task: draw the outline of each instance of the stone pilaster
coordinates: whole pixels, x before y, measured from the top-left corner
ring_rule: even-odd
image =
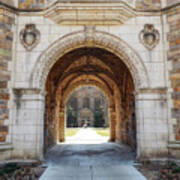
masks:
[[[136,95],[136,103],[137,135],[137,154],[138,158],[144,159],[151,159],[155,157],[166,157],[168,152],[167,148],[168,140],[168,119],[167,113],[168,111],[166,93],[161,92],[154,90],[153,91],[149,90],[143,90],[137,94]]]
[[[109,109],[110,123],[110,137],[109,141],[113,142],[114,141],[116,140],[116,133],[115,135],[116,131],[116,128],[115,130],[116,124],[116,115],[115,108],[114,107],[110,107]]]
[[[44,94],[42,94],[40,90],[34,89],[16,89],[14,94],[14,108],[11,110],[13,115],[10,133],[12,140],[13,147],[12,158],[32,158],[30,159],[38,158],[38,159],[43,157],[44,135],[44,103],[45,97],[44,99]]]
[[[58,119],[59,123],[58,121],[59,125],[59,142],[65,142],[65,109],[63,108],[62,107],[59,113],[59,121]]]

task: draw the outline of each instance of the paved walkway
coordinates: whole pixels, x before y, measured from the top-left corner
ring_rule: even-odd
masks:
[[[45,172],[39,180],[146,180],[133,166],[133,162],[135,156],[131,149],[125,146],[112,143],[97,143],[94,138],[96,133],[91,131],[94,131],[90,129],[84,129],[79,132],[74,139],[72,138],[70,139],[72,144],[63,144],[54,146],[47,154],[46,158],[49,165],[48,169]],[[84,143],[85,137],[92,141],[88,144],[83,144],[81,140],[76,138],[79,136]],[[88,131],[91,135],[94,134],[93,136],[88,136],[87,133]],[[102,140],[106,139],[100,139],[99,135],[97,135],[97,139]],[[77,141],[73,141],[76,139]]]

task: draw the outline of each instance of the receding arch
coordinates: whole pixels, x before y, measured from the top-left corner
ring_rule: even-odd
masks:
[[[108,89],[108,88],[103,85],[100,83],[96,81],[92,81],[92,80],[88,82],[83,81],[79,81],[75,83],[74,83],[69,87],[68,88],[62,98],[64,99],[62,99],[63,103],[63,108],[67,102],[69,97],[73,91],[75,91],[77,88],[87,86],[93,86],[97,88],[104,93],[109,101],[110,105],[111,108],[114,104],[113,101],[113,97],[111,93]]]
[[[68,47],[67,53],[63,51],[62,56],[57,55],[55,60],[50,59],[47,69],[43,68],[44,63],[42,63],[42,74],[38,72],[41,76],[37,76],[37,81],[31,81],[38,84],[38,78],[42,76],[44,77],[39,83],[43,86],[34,86],[34,88],[44,88],[44,81],[46,81],[46,105],[45,128],[47,132],[45,135],[45,141],[49,147],[57,142],[54,141],[64,142],[65,140],[65,103],[64,103],[69,94],[76,85],[73,84],[78,82],[80,86],[91,80],[96,81],[95,86],[98,82],[102,86],[102,90],[109,91],[105,94],[111,94],[111,102],[108,112],[109,112],[111,141],[116,141],[124,143],[129,143],[129,131],[133,129],[135,131],[132,125],[133,120],[135,123],[135,118],[131,118],[132,114],[129,112],[135,109],[134,106],[130,109],[129,109],[134,100],[135,81],[136,83],[136,89],[142,87],[139,83],[142,79],[138,79],[138,73],[132,73],[137,72],[137,68],[133,64],[126,65],[128,59],[124,58],[124,62],[120,56],[125,57],[121,53],[117,57],[117,52],[113,51],[111,45],[105,44],[100,46],[97,42],[95,43],[87,37],[86,41],[82,43],[82,47],[80,47],[75,40],[71,51],[69,51],[70,47]],[[46,77],[46,72],[49,75]],[[149,82],[143,81],[147,84]],[[109,42],[111,43],[109,38]]]
[[[65,141],[65,128],[63,128],[65,124],[65,107],[68,100],[71,95],[77,88],[82,87],[89,86],[93,86],[99,89],[106,97],[109,102],[109,114],[110,132],[110,141],[114,141],[115,137],[115,126],[116,116],[114,116],[115,106],[114,96],[111,93],[104,85],[96,81],[88,81],[90,82],[82,81],[78,81],[70,85],[63,96],[61,100],[63,104],[62,105],[58,111],[62,114],[62,118],[58,121],[59,133],[59,140],[61,141]]]
[[[135,90],[142,88],[148,88],[150,84],[148,76],[147,71],[139,55],[125,42],[118,37],[105,32],[97,31],[93,29],[87,31],[80,31],[69,34],[64,36],[57,40],[48,48],[40,55],[36,63],[30,76],[30,88],[36,88],[44,90],[45,88],[45,83],[48,75],[52,67],[59,59],[61,57],[67,53],[75,49],[85,47],[95,47],[104,49],[114,54],[122,60],[129,70],[134,78],[133,80],[135,85]]]

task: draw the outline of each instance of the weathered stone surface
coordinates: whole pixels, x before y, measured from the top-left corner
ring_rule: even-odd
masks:
[[[1,119],[0,128],[0,142],[2,142],[6,141],[6,136],[8,133],[8,126],[4,126],[4,121],[9,118],[9,114],[8,103],[10,95],[9,92],[8,83],[10,80],[10,73],[11,73],[8,69],[8,62],[12,60],[12,49],[13,37],[12,26],[14,22],[14,18],[13,17],[8,15],[8,14],[5,10],[1,9],[0,10],[0,121]],[[11,1],[5,1],[8,3]]]
[[[180,29],[179,31],[180,25],[180,8],[179,8],[174,11],[172,11],[169,15],[168,13],[167,20],[169,24],[170,30],[170,31],[168,35],[169,46],[168,59],[170,61],[172,61],[172,69],[170,75],[171,84],[174,91],[172,94],[172,98],[174,102],[174,107],[172,110],[172,118],[176,118],[177,119],[177,123],[174,128],[174,132],[176,137],[176,140],[180,140]],[[178,1],[168,1],[168,3],[169,5],[174,3]]]
[[[179,0],[167,0],[167,5],[172,5],[180,2]]]
[[[19,8],[24,9],[30,9],[35,8],[33,9],[40,8],[44,7],[45,0],[19,0]]]
[[[161,7],[161,0],[136,0],[136,8],[139,9],[145,10],[148,9],[160,9]]]

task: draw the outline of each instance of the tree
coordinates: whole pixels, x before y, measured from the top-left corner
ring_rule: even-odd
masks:
[[[94,125],[96,127],[103,127],[105,122],[104,118],[104,114],[103,109],[101,106],[98,106],[95,111],[94,114],[94,120],[95,118]]]
[[[74,108],[69,105],[67,109],[67,126],[70,127],[77,127],[77,113]]]

